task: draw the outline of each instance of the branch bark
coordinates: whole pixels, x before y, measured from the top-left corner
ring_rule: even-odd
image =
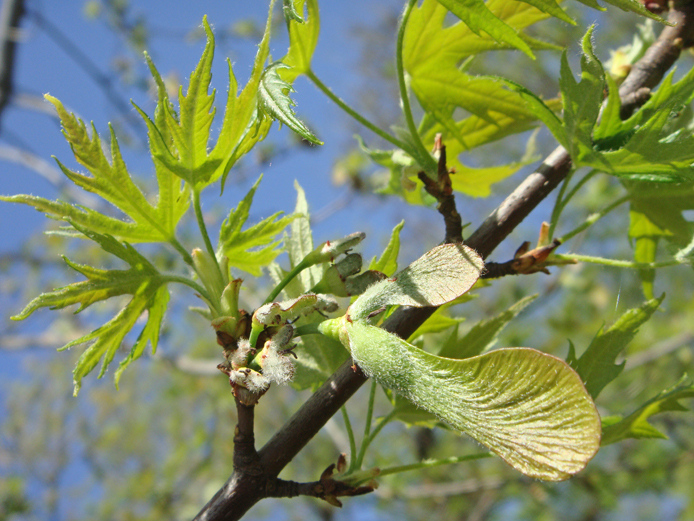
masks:
[[[302,406],[294,415],[267,443],[258,453],[261,464],[267,474],[276,476],[361,386],[368,379],[348,359]],[[562,147],[558,147],[545,160],[536,171],[528,176],[479,227],[465,243],[486,258],[568,174],[571,168],[571,159]],[[620,89],[620,96],[625,98],[643,88],[650,88],[658,84],[666,72],[678,58],[682,48],[691,46],[694,41],[694,0],[677,0],[674,4],[668,19],[678,25],[665,28],[657,40],[634,67]],[[239,519],[256,503],[266,495],[265,490],[235,472],[195,518],[199,521],[230,521]],[[400,308],[390,316],[382,328],[407,339],[433,312],[436,308]]]

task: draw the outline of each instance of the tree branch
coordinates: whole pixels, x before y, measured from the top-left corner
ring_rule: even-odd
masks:
[[[23,0],[8,0],[4,2],[0,8],[0,117],[10,98],[13,93],[13,77],[16,45],[19,23],[24,13],[24,4]]]
[[[259,452],[261,465],[269,475],[277,475],[356,391],[367,380],[362,372],[348,360],[310,397],[294,415],[267,443]],[[571,159],[562,147],[557,147],[541,165],[538,170],[527,177],[478,228],[465,243],[486,258],[568,174],[571,168]],[[676,27],[666,27],[642,59],[635,65],[620,89],[620,96],[625,97],[644,87],[650,88],[658,84],[665,73],[677,59],[682,48],[690,46],[694,40],[694,2],[679,0],[674,3],[669,20],[676,23]],[[266,491],[235,471],[221,490],[208,502],[195,519],[210,521],[228,521],[240,519],[252,506],[266,495]],[[435,308],[405,308],[397,309],[383,324],[383,328],[406,339],[434,312]]]

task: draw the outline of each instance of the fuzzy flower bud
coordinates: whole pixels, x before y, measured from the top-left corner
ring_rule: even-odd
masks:
[[[338,309],[338,303],[333,298],[328,295],[318,294],[306,294],[294,299],[282,302],[275,302],[263,305],[254,312],[252,320],[252,326],[250,338],[250,343],[253,348],[260,333],[268,326],[281,326],[302,316],[307,315],[315,311],[330,313]]]
[[[265,344],[264,348],[256,359],[261,367],[263,375],[273,382],[280,384],[287,383],[293,378],[295,370],[293,362],[290,356],[286,353],[285,349],[293,336],[294,330],[291,325],[287,325],[282,328],[269,340]]]

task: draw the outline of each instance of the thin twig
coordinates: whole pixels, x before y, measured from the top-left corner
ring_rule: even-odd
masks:
[[[418,177],[423,183],[426,190],[430,195],[437,199],[438,203],[437,209],[444,219],[445,227],[445,243],[463,243],[462,228],[462,220],[460,215],[457,210],[450,177],[450,172],[447,167],[446,148],[443,144],[441,139],[441,135],[437,134],[435,140],[435,153],[438,152],[439,156],[437,167],[437,180],[435,181],[428,176],[425,172],[419,172]]]

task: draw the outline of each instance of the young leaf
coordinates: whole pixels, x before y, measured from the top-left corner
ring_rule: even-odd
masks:
[[[202,19],[207,38],[207,42],[200,61],[191,75],[186,95],[181,88],[179,95],[179,114],[175,111],[167,96],[159,75],[148,56],[147,62],[159,88],[159,104],[153,121],[140,109],[136,106],[148,128],[151,152],[158,169],[164,169],[186,181],[199,190],[222,177],[222,187],[227,174],[235,162],[266,136],[271,124],[269,120],[258,121],[257,116],[257,100],[260,78],[269,53],[270,21],[274,0],[272,0],[264,35],[259,47],[249,82],[237,98],[237,82],[229,61],[229,89],[224,118],[217,142],[212,150],[207,151],[211,125],[215,115],[213,107],[215,92],[208,94],[211,77],[211,69],[215,46],[214,35],[206,19]]]
[[[291,384],[297,390],[310,389],[314,390],[319,386],[348,358],[349,354],[340,343],[333,339],[320,335],[307,335],[301,337],[300,341],[294,351],[297,355],[295,376]],[[306,317],[300,323],[304,325],[323,320],[323,317]]]
[[[271,120],[257,121],[257,100],[260,81],[269,53],[269,47],[274,0],[271,0],[263,38],[258,46],[258,51],[256,55],[250,77],[246,85],[237,97],[237,91],[238,85],[231,66],[231,61],[227,60],[229,72],[229,86],[224,118],[217,142],[209,155],[209,160],[219,165],[210,178],[210,183],[222,178],[222,190],[228,174],[233,165],[267,135],[271,124]],[[209,32],[208,38],[212,37]]]
[[[95,340],[85,351],[78,361],[73,374],[76,395],[81,385],[81,379],[93,369],[103,357],[103,362],[99,377],[103,376],[125,336],[135,325],[143,312],[149,311],[148,320],[129,355],[122,363],[115,376],[116,386],[124,368],[144,352],[148,341],[156,351],[161,323],[170,297],[165,285],[166,279],[152,265],[129,244],[117,241],[114,237],[97,233],[72,224],[77,229],[96,242],[106,251],[126,261],[132,268],[125,270],[103,270],[84,265],[79,265],[65,259],[69,266],[87,277],[86,281],[73,284],[39,296],[30,302],[21,313],[11,318],[22,321],[40,307],[60,309],[73,304],[80,304],[79,312],[96,302],[119,295],[130,294],[134,297],[112,320],[88,334],[67,344],[61,350],[90,341]]]
[[[606,122],[598,127],[593,136],[595,147],[600,152],[586,151],[588,145],[584,144],[577,160],[579,165],[592,166],[613,175],[628,179],[656,182],[684,182],[694,180],[694,139],[688,129],[671,130],[679,112],[683,106],[688,105],[694,95],[694,71],[691,71],[677,83],[672,83],[673,71],[663,81],[658,90],[644,106],[625,122],[616,123],[618,112],[618,101],[614,95],[608,102]],[[648,150],[647,157],[643,155],[643,150]]]
[[[258,94],[259,110],[265,115],[282,122],[303,138],[314,144],[321,145],[323,144],[296,116],[292,108],[296,104],[289,96],[289,92],[294,92],[293,87],[279,76],[278,70],[290,67],[279,60],[271,65],[263,72]]]
[[[580,471],[595,454],[600,446],[600,418],[591,399],[577,374],[561,360],[535,350],[523,348],[502,349],[464,360],[453,360],[432,355],[383,330],[360,321],[344,325],[342,340],[349,348],[356,363],[369,375],[385,386],[401,394],[416,405],[434,414],[443,421],[472,437],[489,448],[517,470],[531,477],[551,481],[563,480]]]
[[[290,235],[284,239],[291,267],[295,267],[310,253],[314,250],[309,214],[308,204],[303,190],[296,180],[294,184],[297,194],[297,201],[294,214],[298,217],[291,222]],[[289,297],[295,297],[308,291],[318,283],[322,277],[322,267],[316,265],[303,270],[285,289]]]
[[[560,84],[564,108],[564,130],[569,152],[572,158],[592,154],[592,133],[598,117],[603,99],[605,88],[604,71],[600,62],[594,53],[591,42],[594,26],[591,26],[582,39],[581,72],[581,81],[577,83],[569,66],[566,51],[562,54]],[[579,154],[579,144],[582,146]]]
[[[425,145],[433,145],[435,135],[441,133],[447,148],[449,166],[456,169],[456,175],[452,177],[454,190],[475,196],[487,196],[490,192],[490,186],[515,172],[521,165],[509,165],[484,169],[472,169],[459,162],[457,157],[460,153],[502,137],[531,128],[538,118],[532,109],[524,103],[521,95],[496,78],[471,76],[460,70],[459,64],[465,58],[481,51],[503,48],[488,36],[476,36],[463,22],[443,27],[447,10],[434,0],[426,0],[420,7],[413,9],[406,29],[403,50],[404,65],[410,76],[410,84],[420,103],[426,112],[425,120],[421,126]],[[508,2],[490,2],[489,6],[500,16],[522,29],[547,16],[525,4],[515,1],[510,8]],[[407,196],[400,186],[400,169],[391,168],[393,174],[388,192]],[[473,115],[457,122],[454,114],[460,107]],[[548,48],[537,43],[532,43],[535,48]],[[427,118],[436,124],[426,123]]]
[[[456,327],[466,319],[464,318],[454,318],[449,316],[446,311],[447,307],[446,305],[439,307],[408,339],[409,342],[413,342],[414,340],[423,336],[429,333],[437,333]]]
[[[479,34],[482,30],[488,34],[497,41],[505,43],[522,51],[530,57],[534,57],[528,45],[522,40],[514,29],[506,24],[491,12],[483,0],[438,0],[439,3],[444,6],[464,22],[475,34]]]
[[[565,54],[562,59],[560,84],[564,103],[564,122],[560,122],[543,102],[524,89],[507,81],[506,84],[520,94],[529,108],[545,123],[557,139],[569,152],[575,166],[589,166],[606,173],[634,181],[665,182],[690,182],[694,177],[694,138],[689,130],[670,131],[673,116],[694,97],[694,70],[690,72],[676,84],[672,85],[672,73],[665,79],[655,95],[627,121],[622,122],[619,116],[620,103],[615,82],[606,77],[602,66],[593,51],[591,41],[592,27],[583,38],[582,70],[580,83],[574,79]],[[609,89],[608,101],[600,123],[596,125],[606,85]]]
[[[111,128],[111,157],[109,161],[103,151],[101,141],[93,125],[90,134],[85,124],[73,114],[66,111],[61,102],[47,94],[45,98],[54,105],[60,118],[64,135],[70,144],[77,161],[90,171],[91,176],[72,171],[57,161],[63,173],[78,186],[101,197],[118,208],[130,218],[132,223],[104,215],[92,209],[74,206],[61,201],[51,201],[38,197],[23,195],[1,198],[2,200],[27,204],[55,219],[68,221],[78,226],[102,234],[109,234],[132,243],[145,242],[169,242],[175,240],[175,227],[188,206],[187,191],[182,189],[181,179],[158,171],[157,176],[160,190],[156,205],[152,205],[133,181],[122,158],[116,137]],[[80,236],[73,228],[71,235]]]
[[[481,354],[492,347],[496,342],[499,335],[506,325],[523,311],[538,295],[532,295],[522,299],[505,311],[498,315],[492,318],[478,322],[472,328],[463,338],[458,340],[455,344],[448,344],[437,354],[443,357],[460,359],[467,358]]]
[[[369,269],[379,271],[386,274],[388,276],[392,276],[397,270],[397,259],[400,247],[400,233],[404,225],[404,221],[402,221],[394,227],[389,242],[378,260],[374,257],[369,265]]]
[[[300,23],[304,23],[304,19],[302,17],[297,11],[293,0],[283,0],[283,12],[287,23],[294,21]]]
[[[369,287],[350,307],[348,311],[349,320],[366,320],[370,314],[388,305],[429,306],[439,306],[448,302],[468,291],[477,280],[483,267],[483,261],[475,251],[468,247],[458,244],[445,244],[434,248],[425,254],[391,279],[384,280]]]
[[[318,39],[320,27],[320,20],[317,0],[285,0],[286,4],[291,2],[296,12],[303,12],[305,4],[308,11],[307,18],[301,23],[288,21],[289,43],[288,53],[280,60],[291,68],[280,71],[281,77],[291,85],[299,75],[304,74],[310,70],[311,61]]]
[[[591,396],[595,399],[606,385],[616,378],[623,371],[624,363],[617,365],[615,363],[616,358],[637,333],[639,327],[649,319],[664,299],[664,293],[660,298],[649,300],[639,307],[628,310],[608,329],[601,328],[596,335],[584,353],[577,359],[573,345],[571,345],[567,359],[567,363],[578,372]]]
[[[656,225],[644,214],[633,209],[629,211],[630,223],[628,235],[635,241],[634,250],[634,261],[641,263],[650,263],[655,261],[658,241],[660,238],[672,235],[668,230],[663,230]],[[642,282],[643,291],[646,298],[650,299],[654,298],[653,291],[653,284],[655,276],[655,269],[640,269],[639,276]]]
[[[682,380],[677,385],[660,393],[655,397],[649,400],[627,417],[603,428],[602,442],[603,446],[629,438],[662,438],[667,439],[667,437],[648,422],[649,418],[659,413],[669,411],[684,411],[688,409],[680,404],[679,400],[694,397],[694,384],[681,384]]]
[[[266,266],[272,262],[282,251],[276,247],[282,242],[274,238],[299,216],[296,214],[280,218],[282,212],[278,212],[268,217],[252,227],[242,230],[243,226],[248,218],[250,208],[256,191],[262,179],[262,175],[244,198],[230,213],[226,220],[222,223],[217,251],[218,257],[226,256],[229,260],[229,265],[243,270],[255,276],[262,275],[261,267]],[[255,250],[250,248],[260,248]]]

